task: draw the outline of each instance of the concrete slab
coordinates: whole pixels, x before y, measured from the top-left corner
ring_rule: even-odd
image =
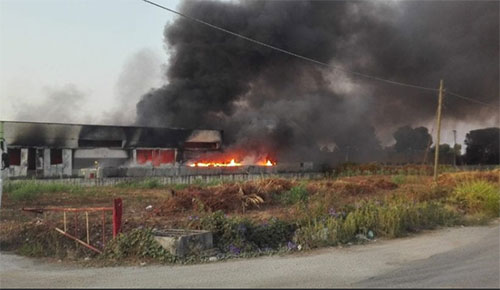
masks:
[[[154,238],[160,245],[174,255],[181,257],[188,255],[199,255],[213,248],[213,237],[212,233],[208,231],[198,230],[176,229],[166,229],[164,230],[157,230],[153,231]]]

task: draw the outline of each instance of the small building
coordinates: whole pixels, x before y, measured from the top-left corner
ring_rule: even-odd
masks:
[[[82,169],[99,167],[122,168],[161,168],[178,167],[186,160],[204,152],[221,150],[222,140],[222,130],[199,130],[153,127],[92,125],[5,121],[0,121],[0,138],[3,137],[7,150],[6,160],[10,166],[4,170],[9,177],[38,177],[42,178],[80,176],[85,173]]]

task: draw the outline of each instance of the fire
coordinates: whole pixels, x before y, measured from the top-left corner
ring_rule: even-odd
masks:
[[[276,165],[276,163],[268,159],[262,161],[255,164],[244,164],[240,161],[236,162],[234,157],[229,162],[219,161],[199,161],[188,164],[188,166],[193,167],[237,167],[245,165],[249,165],[266,166],[270,167]]]
[[[274,163],[270,160],[266,160],[266,161],[259,162],[257,165],[262,166],[273,166],[277,164],[275,163]]]
[[[189,164],[190,167],[233,167],[242,166],[242,164],[237,162],[236,163],[234,158],[229,162],[221,162],[223,163],[215,162],[197,162]]]

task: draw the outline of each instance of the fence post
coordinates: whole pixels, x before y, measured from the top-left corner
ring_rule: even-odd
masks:
[[[114,199],[113,210],[113,238],[115,238],[121,230],[122,210],[122,202],[121,198],[116,198],[118,199]]]

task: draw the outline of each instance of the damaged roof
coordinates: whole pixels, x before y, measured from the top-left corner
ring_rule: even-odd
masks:
[[[186,129],[154,127],[124,126],[94,125],[51,123],[25,122],[13,121],[0,121],[3,123],[4,137],[9,146],[28,147],[76,148],[114,147],[119,148],[180,148],[185,142],[216,143],[222,143],[222,130]]]

